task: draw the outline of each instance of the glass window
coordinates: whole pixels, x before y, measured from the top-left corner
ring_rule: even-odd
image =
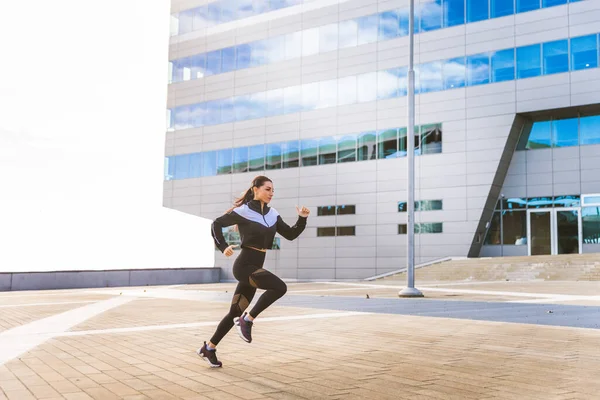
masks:
[[[266,92],[258,92],[260,93],[251,94],[250,97],[248,107],[249,105],[249,112],[250,118],[261,118],[266,116],[267,109],[266,108]]]
[[[235,69],[236,62],[235,47],[228,47],[230,48],[225,48],[221,50],[222,62],[221,73],[224,73],[234,71]]]
[[[284,111],[284,89],[275,89],[266,92],[267,113],[265,114],[268,116],[273,116],[282,115]]]
[[[398,158],[398,142],[397,129],[389,129],[387,130],[379,131],[377,137],[378,135],[378,147],[379,151],[378,156],[379,159],[392,158]]]
[[[194,30],[197,30],[208,27],[215,25],[213,23],[209,18],[208,8],[205,4],[205,6],[199,7],[195,9],[196,11],[194,15]]]
[[[233,149],[233,173],[242,173],[248,171],[248,147],[241,147]]]
[[[221,17],[220,19],[221,12],[221,8],[219,3],[218,2],[214,2],[207,5],[207,10],[208,18],[210,21],[211,25],[216,25],[221,22]]]
[[[467,57],[467,78],[469,86],[473,86],[483,84],[488,84],[490,81],[490,72],[489,57],[486,53],[485,55],[476,55]]]
[[[282,147],[280,143],[274,143],[272,144],[267,144],[266,155],[266,170],[281,169],[282,167]]]
[[[399,36],[399,16],[395,10],[391,10],[379,14],[379,39],[380,41],[394,38]]]
[[[531,130],[526,147],[526,149],[536,149],[547,148],[551,147],[551,136],[550,121],[545,121],[543,122],[535,122],[532,127]]]
[[[592,35],[574,38],[571,39],[571,70],[580,70],[590,68],[598,68],[598,35]]]
[[[302,56],[314,55],[319,53],[319,28],[313,28],[302,31]]]
[[[319,206],[317,210],[317,215],[320,216],[332,216],[336,214],[336,207],[334,206]]]
[[[265,147],[264,143],[259,145],[254,145],[249,148],[249,171],[261,171],[265,169]]]
[[[336,228],[334,227],[318,227],[317,230],[317,237],[335,236]]]
[[[582,231],[583,236],[582,241],[586,244],[600,244],[600,207],[583,207],[582,210]]]
[[[564,40],[555,41],[542,44],[543,58],[543,74],[549,74],[567,72],[569,68],[568,41]]]
[[[202,165],[201,172],[203,177],[208,176],[213,176],[217,175],[217,151],[211,151],[202,153],[202,159],[201,161]]]
[[[188,9],[190,10],[186,10],[179,13],[179,34],[183,34],[188,33],[193,31],[193,25],[194,9]]]
[[[302,166],[313,166],[318,164],[318,156],[317,158],[318,150],[318,139],[307,139],[305,140],[301,140],[301,162]]]
[[[358,98],[358,102],[364,102],[375,101],[377,98],[377,72],[373,72],[369,73],[363,74],[357,76],[357,82],[359,90],[357,90]]]
[[[378,14],[361,17],[357,19],[358,25],[358,45],[376,42],[378,37],[378,21],[379,17]]]
[[[286,36],[282,35],[261,41],[262,46],[253,46],[252,54],[253,60],[259,59],[261,60],[256,62],[259,66],[260,65],[282,61],[286,58]]]
[[[527,227],[526,218],[527,214],[526,211],[503,211],[502,221],[503,243],[505,245],[527,245]]]
[[[539,43],[534,45],[526,46],[517,48],[517,78],[520,79],[534,77],[541,75],[541,51]]]
[[[443,233],[443,223],[421,223],[419,224],[415,224],[415,233],[419,234],[436,233]]]
[[[319,83],[317,82],[302,85],[301,93],[302,95],[302,110],[305,111],[315,110],[319,102]]]
[[[225,149],[217,151],[217,175],[230,174],[232,173],[232,149]]]
[[[358,42],[358,22],[355,20],[347,20],[339,23],[339,48],[343,48],[356,47]]]
[[[337,156],[336,141],[335,137],[325,137],[319,139],[319,148],[318,152],[319,156],[319,165],[336,163]]]
[[[289,141],[281,144],[282,160],[282,168],[294,168],[299,167],[299,140],[292,140],[294,141]]]
[[[338,140],[337,161],[338,163],[349,162],[356,162],[356,151],[357,139],[356,135],[348,135],[343,137]]]
[[[502,203],[502,210],[506,210],[525,209],[527,205],[527,199],[523,198],[507,198],[509,199],[504,199]],[[498,210],[500,209],[499,204],[498,204],[496,208]]]
[[[420,26],[422,32],[436,30],[442,28],[442,11],[441,0],[434,0],[433,2],[429,2],[424,4],[421,4],[420,9]]]
[[[409,31],[409,15],[408,17],[409,12],[408,8],[404,8],[399,10],[398,14],[399,18],[399,35],[402,36],[407,36]],[[415,15],[415,28],[414,30],[418,31],[418,24],[417,15]]]
[[[216,50],[211,52],[207,53],[206,57],[206,75],[213,75],[221,73],[221,50]]]
[[[584,195],[583,198],[583,204],[586,205],[600,205],[600,195]]]
[[[504,50],[495,52],[491,54],[491,75],[492,82],[500,82],[507,81],[515,79],[515,53],[514,49]]]
[[[242,44],[237,46],[236,51],[236,69],[240,69],[249,68],[251,65],[252,53],[252,49],[250,44]]]
[[[318,102],[316,106],[317,109],[337,106],[337,100],[338,84],[337,79],[319,82],[319,93]]]
[[[174,109],[174,113],[173,117],[174,121],[174,129],[178,130],[181,129],[186,129],[191,127],[190,120],[190,106],[179,106]]]
[[[591,116],[587,117],[580,117],[580,145],[600,144],[600,116]]]
[[[250,95],[244,95],[238,96],[233,98],[235,117],[236,121],[241,121],[246,120],[250,118]]]
[[[295,59],[301,57],[302,53],[302,31],[295,32],[285,35],[285,59],[289,60],[290,59]]]
[[[288,87],[283,89],[284,93],[284,114],[299,112],[302,110],[302,88],[301,84],[296,86]]]
[[[393,74],[393,70],[386,70],[382,71],[377,71],[377,99],[380,100],[398,97],[398,80],[397,75]]]
[[[354,214],[356,213],[355,209],[356,209],[355,205],[340,205],[342,206],[337,206],[337,215],[349,215]]]
[[[319,42],[318,40],[319,48],[319,52],[322,53],[339,49],[338,48],[338,26],[337,22],[332,24],[326,25],[319,28]]]
[[[553,198],[551,197],[540,197],[536,198],[528,198],[527,201],[527,205],[529,209],[548,208],[552,208],[553,204]]]
[[[375,132],[367,132],[365,133],[361,133],[358,137],[358,161],[369,160],[376,159],[376,141],[377,137]]]
[[[580,196],[578,195],[570,195],[566,196],[558,196],[554,198],[554,207],[579,207],[580,205]]]
[[[189,171],[190,167],[189,163],[190,159],[189,154],[180,155],[176,156],[175,169],[175,179],[185,179],[189,178]]]
[[[179,16],[177,15],[171,15],[170,18],[170,36],[175,36],[179,34]]]
[[[405,157],[407,154],[407,139],[406,141],[407,133],[408,128],[399,128],[398,131],[398,149],[399,149],[398,153],[398,157]],[[415,127],[416,132],[418,132],[418,127]]]
[[[501,216],[500,212],[494,212],[484,241],[484,245],[501,245],[500,234],[501,234],[500,221],[500,216]]]
[[[180,82],[188,80],[191,78],[191,60],[188,56],[188,58],[177,59],[172,61],[172,82],[177,83],[175,82]]]
[[[220,100],[221,110],[221,123],[228,123],[236,121],[235,109],[234,98],[228,98]]]
[[[444,17],[443,26],[446,27],[460,25],[464,24],[465,18],[465,4],[464,0],[444,0],[443,7],[443,11]]]
[[[346,227],[337,227],[337,236],[355,236],[355,226],[348,226]]]
[[[191,57],[191,79],[199,79],[204,77],[206,73],[206,54],[199,54]]]
[[[357,101],[357,76],[350,76],[338,79],[338,98],[339,100],[338,105],[344,105],[355,104]]]
[[[221,15],[220,22],[229,22],[238,19],[238,6],[239,5],[235,4],[241,0],[221,0]]]
[[[514,0],[490,0],[490,12],[491,18],[496,18],[500,17],[514,14]]]
[[[407,234],[407,224],[399,224],[398,227],[398,234]]]
[[[168,181],[171,180],[175,179],[175,172],[176,156],[171,156],[169,157],[165,157],[164,174],[164,180]]]
[[[539,9],[540,7],[540,0],[516,0],[517,10],[518,13],[530,11]]]
[[[419,65],[415,69],[415,91],[419,93],[425,93],[439,91],[443,89],[442,72],[442,62],[439,61]]]
[[[442,152],[442,133],[441,124],[436,124],[432,125],[425,125],[421,127],[420,154],[436,154]]]
[[[467,0],[467,22],[474,22],[489,19],[488,0],[481,1],[483,0]]]
[[[424,200],[416,202],[415,206],[415,210],[418,211],[429,211],[442,210],[443,208],[443,201],[441,200]]]
[[[567,4],[567,0],[542,0],[542,7],[550,7],[565,4]]]
[[[394,71],[398,77],[398,95],[399,97],[406,96],[408,91],[408,67],[402,67],[394,69]]]
[[[443,67],[443,76],[444,80],[443,87],[445,89],[450,89],[464,87],[465,85],[465,57],[460,57],[444,61]]]
[[[552,143],[553,147],[559,147],[576,146],[579,144],[578,133],[578,118],[570,118],[572,119],[552,120]]]
[[[206,112],[204,120],[204,125],[215,125],[221,123],[221,103],[218,99],[214,101],[210,101],[205,103],[206,107]]]

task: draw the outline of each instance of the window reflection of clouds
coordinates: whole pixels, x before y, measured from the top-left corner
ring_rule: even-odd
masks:
[[[406,96],[407,70],[406,66],[386,70],[273,90],[203,103],[180,106],[171,110],[168,129],[175,130],[285,114],[392,98]],[[415,67],[417,93],[425,93],[511,80],[531,77],[540,75],[567,71],[569,66],[568,41],[564,39],[543,44],[539,44],[427,63]],[[582,63],[587,60],[592,62],[592,57],[597,58],[598,48],[590,48],[598,45],[598,35],[589,35],[585,37],[570,39],[578,45],[571,45],[571,59],[574,60],[572,68],[581,68]]]
[[[202,78],[206,75],[211,75],[273,63],[278,61],[312,55],[408,35],[408,9],[396,9],[327,25],[218,50],[208,55],[204,54],[171,61],[170,83]],[[467,13],[467,23],[514,14],[513,0],[490,0],[490,4],[476,0],[435,0],[418,6],[415,17],[415,32],[428,31],[464,24]],[[173,26],[203,26],[209,23],[204,20],[224,19],[233,12],[210,11],[204,6],[190,18],[190,10],[183,11],[181,21],[173,22]],[[249,10],[265,12],[269,3],[265,0],[252,1],[244,0],[238,3],[237,16],[248,15]],[[208,66],[189,73],[190,60],[199,56]],[[544,2],[544,8],[559,5],[558,1],[566,2],[566,0],[556,0]],[[519,7],[527,11],[529,6],[524,3]],[[188,22],[197,19],[204,22]]]

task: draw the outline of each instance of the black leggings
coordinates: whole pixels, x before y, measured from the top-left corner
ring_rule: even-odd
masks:
[[[263,311],[286,293],[287,287],[285,283],[275,275],[268,271],[262,268],[267,253],[247,248],[242,248],[241,253],[235,261],[233,267],[233,275],[239,282],[235,291],[229,313],[222,319],[210,341],[215,345],[227,334],[234,324],[233,319],[241,316],[243,312],[252,301],[257,288],[266,290],[261,296],[249,314],[255,318]]]

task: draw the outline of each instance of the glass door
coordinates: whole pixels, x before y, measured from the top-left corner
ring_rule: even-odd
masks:
[[[553,210],[528,210],[528,239],[529,255],[549,255],[553,254],[553,218]]]
[[[582,244],[581,243],[582,234],[581,229],[581,217],[580,210],[576,208],[563,208],[554,210],[555,214],[556,224],[555,232],[556,240],[555,250],[554,254],[577,254],[581,253]]]

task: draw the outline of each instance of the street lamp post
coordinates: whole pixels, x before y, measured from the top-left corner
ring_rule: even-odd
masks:
[[[409,17],[409,54],[408,77],[408,121],[407,144],[408,178],[408,196],[407,213],[408,217],[407,230],[407,287],[400,291],[398,295],[401,297],[423,297],[423,293],[414,287],[414,209],[415,205],[414,192],[414,161],[415,151],[414,147],[415,97],[414,51],[414,0],[410,0]]]

